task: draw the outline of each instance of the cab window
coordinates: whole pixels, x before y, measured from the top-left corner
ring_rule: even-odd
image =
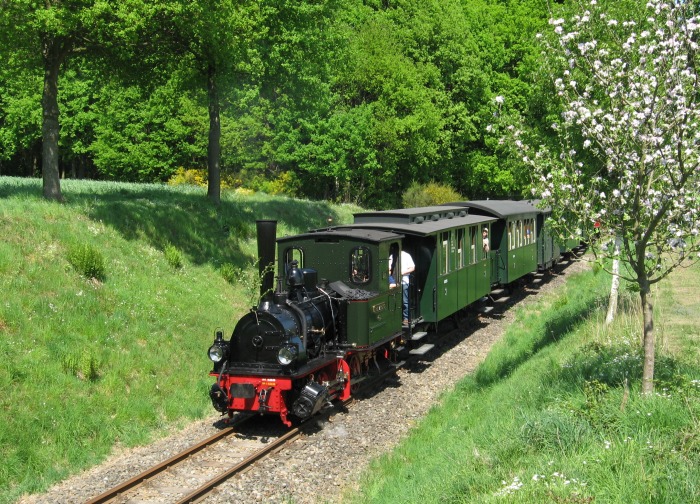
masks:
[[[358,284],[364,284],[369,282],[371,278],[371,254],[368,248],[364,247],[355,247],[350,254],[350,277],[352,282]]]

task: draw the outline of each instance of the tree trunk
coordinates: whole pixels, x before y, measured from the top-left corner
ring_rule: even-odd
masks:
[[[653,328],[653,304],[651,298],[651,291],[649,283],[645,278],[640,280],[640,292],[643,315],[644,353],[644,362],[642,384],[642,394],[647,395],[653,393],[654,384],[655,344]]]
[[[220,117],[220,109],[217,85],[216,84],[216,70],[214,65],[210,64],[208,70],[208,82],[207,80],[208,94],[209,126],[208,149],[208,196],[216,206],[220,204],[220,138],[221,134]]]
[[[62,46],[55,39],[43,40],[44,72],[44,83],[42,99],[42,112],[43,116],[42,129],[42,161],[43,193],[44,197],[51,200],[62,201],[62,197],[60,185],[58,144],[59,136],[59,111],[57,98],[59,69],[65,56]]]
[[[608,310],[605,323],[610,325],[613,321],[616,315],[618,303],[618,295],[620,278],[619,277],[619,266],[620,262],[619,258],[620,250],[620,238],[616,236],[615,241],[615,248],[614,255],[615,257],[612,264],[612,279]]]

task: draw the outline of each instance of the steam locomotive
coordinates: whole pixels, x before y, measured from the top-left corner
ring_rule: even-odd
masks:
[[[260,304],[241,318],[227,341],[218,329],[208,355],[214,365],[210,375],[216,379],[209,392],[214,409],[231,417],[235,411],[277,415],[289,427],[294,419],[307,419],[335,400],[347,400],[364,381],[402,367],[408,358],[420,358],[435,346],[426,341],[443,320],[487,297],[496,288],[507,286],[530,273],[551,268],[566,253],[580,245],[574,239],[563,244],[549,234],[544,222],[549,213],[526,201],[486,200],[417,208],[357,213],[352,225],[323,228],[298,235],[276,238],[276,221],[256,221],[260,273],[262,280]],[[415,271],[400,283],[402,251],[408,252],[415,265]]]

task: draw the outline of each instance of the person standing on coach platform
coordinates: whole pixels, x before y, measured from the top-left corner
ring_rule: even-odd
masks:
[[[402,293],[402,299],[403,325],[408,326],[409,310],[409,284],[410,282],[409,275],[415,271],[415,264],[410,254],[402,249],[400,258]],[[390,257],[389,269],[393,272],[393,267],[394,253]]]

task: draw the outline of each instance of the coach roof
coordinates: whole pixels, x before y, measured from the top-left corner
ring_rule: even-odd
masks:
[[[466,215],[461,217],[455,217],[419,222],[396,222],[391,220],[386,222],[378,221],[374,221],[367,223],[357,223],[348,227],[355,229],[360,228],[368,228],[380,230],[386,230],[405,235],[424,236],[433,235],[446,230],[476,225],[486,224],[496,221],[496,218],[479,215]]]
[[[544,211],[533,205],[532,201],[498,200],[477,200],[475,201],[458,202],[446,204],[449,207],[466,207],[470,209],[471,213],[475,213],[495,216],[501,218],[515,217],[530,214],[538,214]]]

